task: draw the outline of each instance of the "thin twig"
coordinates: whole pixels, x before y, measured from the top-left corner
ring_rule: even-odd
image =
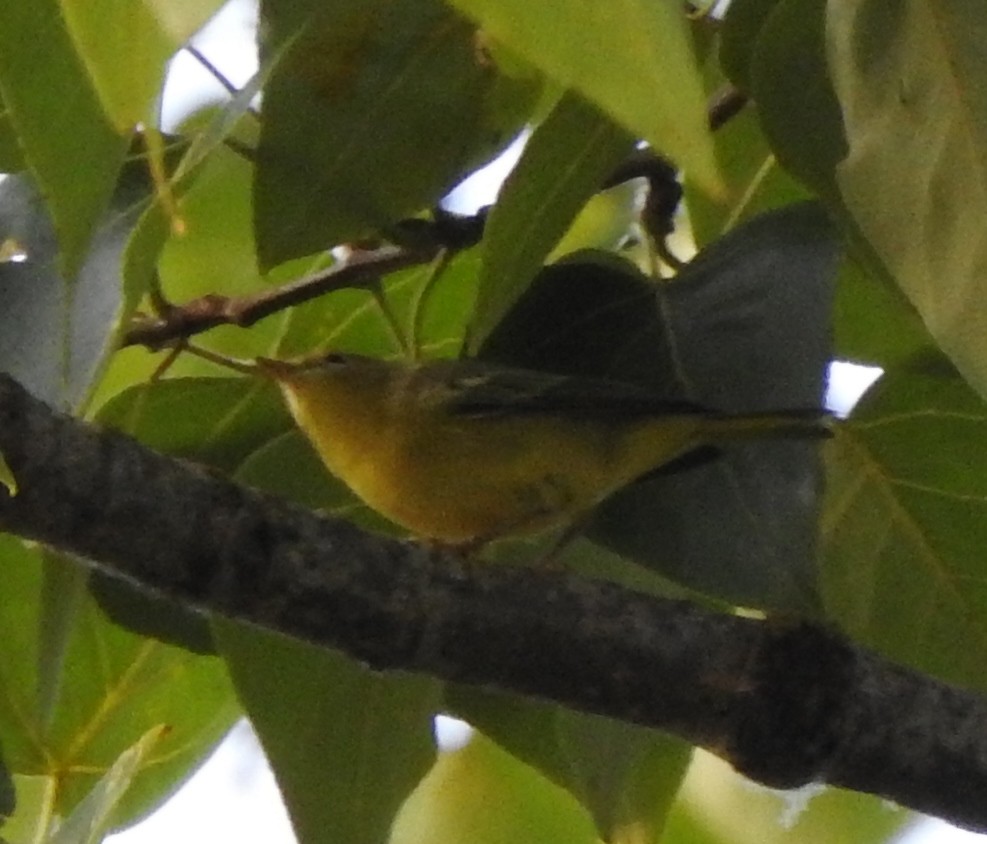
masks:
[[[718,130],[727,122],[739,113],[749,102],[749,96],[732,85],[727,85],[715,93],[710,102],[708,109],[708,118],[710,129],[714,131]]]
[[[201,52],[198,48],[191,44],[187,44],[184,49],[207,71],[232,97],[239,93],[238,89],[219,69],[216,65]]]
[[[155,349],[179,337],[190,337],[223,324],[247,327],[270,315],[333,291],[349,288],[367,288],[382,275],[431,261],[437,250],[427,249],[410,249],[388,245],[376,250],[355,253],[345,261],[277,288],[249,296],[231,297],[212,294],[187,302],[180,306],[169,306],[157,315],[142,315],[135,317],[120,346],[144,345]]]

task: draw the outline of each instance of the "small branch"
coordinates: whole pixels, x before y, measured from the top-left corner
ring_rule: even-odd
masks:
[[[161,305],[156,314],[136,316],[122,338],[121,346],[141,345],[158,348],[178,339],[186,339],[223,324],[247,327],[272,314],[340,289],[369,287],[386,274],[431,262],[443,251],[450,255],[476,244],[482,239],[486,215],[486,209],[474,216],[461,217],[437,211],[433,221],[414,219],[398,222],[393,233],[398,244],[353,253],[346,261],[283,286],[250,296],[232,297],[212,294],[178,305]],[[649,148],[633,151],[616,169],[600,188],[606,189],[635,178],[645,178],[649,185],[645,222],[649,232],[659,241],[674,229],[672,218],[682,195],[675,166]],[[711,128],[716,129],[743,107],[747,100],[737,89],[728,88],[716,97],[708,109]]]
[[[14,496],[0,485],[0,528],[89,559],[93,567],[115,573],[201,610],[217,613],[340,650],[378,670],[398,669],[543,698],[577,709],[665,730],[720,754],[747,775],[778,788],[818,781],[869,792],[983,832],[987,826],[987,700],[890,663],[819,626],[802,623],[772,623],[707,612],[684,602],[664,600],[556,571],[505,566],[475,566],[411,543],[370,535],[339,519],[326,517],[153,452],[119,433],[98,430],[51,410],[0,374],[0,451],[18,483]]]
[[[718,130],[727,122],[739,113],[749,102],[749,96],[732,85],[726,85],[713,96],[708,108],[708,118],[710,129],[714,131]]]
[[[250,296],[233,297],[211,294],[178,306],[166,306],[160,314],[135,316],[121,342],[122,346],[142,345],[157,348],[177,339],[185,339],[223,324],[247,327],[270,315],[336,290],[369,287],[382,275],[422,264],[433,259],[438,250],[424,249],[410,249],[388,245],[372,251],[356,252],[345,261],[285,285]]]
[[[326,269],[281,286],[249,296],[233,297],[211,294],[177,306],[159,302],[155,315],[140,315],[133,318],[121,341],[121,347],[140,345],[158,348],[180,339],[186,339],[220,325],[250,326],[268,316],[336,290],[371,288],[383,275],[432,262],[441,253],[455,253],[478,243],[482,237],[487,211],[482,209],[476,215],[463,217],[436,210],[432,221],[414,219],[402,221],[396,225],[392,235],[404,245],[385,245],[378,248],[356,250],[345,260]]]

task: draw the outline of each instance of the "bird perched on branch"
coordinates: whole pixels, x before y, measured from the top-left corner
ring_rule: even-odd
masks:
[[[291,413],[329,469],[370,507],[419,536],[452,545],[468,546],[575,522],[616,490],[701,448],[732,441],[776,437],[818,437],[828,435],[828,416],[817,409],[730,415],[689,404],[670,402],[629,384],[503,367],[478,361],[438,361],[416,364],[335,353],[309,361],[289,362],[260,358],[256,366],[279,384]]]

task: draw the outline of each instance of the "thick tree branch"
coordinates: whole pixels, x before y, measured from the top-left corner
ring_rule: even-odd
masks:
[[[606,583],[584,581],[553,571],[470,565],[412,544],[369,535],[346,523],[238,485],[189,464],[155,454],[123,435],[98,430],[49,410],[6,376],[0,376],[0,451],[19,484],[13,497],[0,487],[0,528],[93,560],[92,564],[202,609],[245,620],[341,650],[375,668],[419,671],[447,679],[550,699],[564,705],[666,730],[718,753],[754,779],[782,788],[819,781],[877,794],[973,828],[987,831],[987,700],[892,664],[810,624],[760,622],[702,611],[691,605],[644,596]]]

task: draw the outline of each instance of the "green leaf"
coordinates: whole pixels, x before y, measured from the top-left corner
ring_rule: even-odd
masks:
[[[86,597],[87,572],[81,566],[69,565],[55,553],[42,550],[41,614],[46,621],[38,630],[37,703],[39,721],[48,727],[55,717],[65,672],[67,655],[75,628]]]
[[[176,378],[162,380],[126,390],[106,404],[100,411],[98,419],[102,425],[123,430],[155,450],[205,463],[230,472],[256,449],[293,427],[274,387],[260,379],[239,378]]]
[[[569,756],[572,772],[580,782],[581,803],[589,809],[604,840],[615,842],[661,842],[667,814],[674,801],[691,760],[692,748],[684,742],[654,731],[647,731],[631,725],[568,712],[560,724],[559,738]]]
[[[723,71],[733,84],[743,91],[751,92],[750,69],[758,37],[771,12],[783,0],[732,0],[724,18],[720,37],[719,60]]]
[[[392,3],[385,0],[340,0],[328,5],[318,0],[263,3],[262,51],[286,49],[266,88],[255,187],[255,216],[260,262],[265,269],[289,258],[314,253],[378,230],[386,232],[395,221],[439,200],[474,167],[492,157],[516,135],[533,108],[539,81],[500,74],[494,54],[484,50],[474,27],[437,0]]]
[[[605,178],[633,146],[633,138],[580,96],[570,92],[564,96],[531,137],[520,160],[504,184],[486,225],[483,243],[483,261],[475,316],[470,335],[472,351],[479,347],[493,328],[526,289],[554,247],[590,197],[598,191]]]
[[[61,12],[102,104],[112,123],[121,134],[133,129],[139,122],[151,120],[162,91],[168,60],[223,4],[223,0],[185,0],[179,3],[156,0],[60,0]]]
[[[984,689],[987,670],[987,586],[982,573],[982,550],[987,539],[987,463],[982,446],[987,433],[987,406],[955,373],[888,372],[863,400],[852,420],[827,450],[827,497],[822,519],[823,585],[827,614],[858,640],[900,661],[959,684]]]
[[[709,245],[739,223],[772,209],[791,205],[811,199],[812,195],[779,164],[763,132],[756,108],[750,106],[718,130],[714,137],[726,189],[721,196],[710,198],[686,184],[685,188],[689,219],[696,244],[701,247]]]
[[[854,250],[841,265],[833,316],[834,339],[837,356],[855,362],[880,366],[888,370],[904,368],[913,371],[931,366],[940,371],[951,367],[934,343],[920,317],[884,270],[859,250]]]
[[[156,265],[163,290],[172,301],[183,302],[211,294],[232,296],[253,294],[270,288],[270,283],[261,276],[256,261],[250,206],[252,169],[248,162],[227,150],[219,150],[199,165],[191,164],[195,174],[177,184],[177,191],[181,196],[181,219],[185,236],[171,236],[162,244]],[[255,347],[260,351],[270,349],[274,334],[269,324],[251,327],[251,333],[259,336]],[[256,338],[240,336],[240,348]],[[183,159],[180,167],[184,170],[187,162]]]
[[[762,127],[757,101],[748,101],[745,107],[719,126],[713,135],[717,159],[726,189],[713,198],[687,183],[683,186],[692,238],[699,248],[705,247],[743,220],[768,210],[814,198],[813,194],[795,180],[778,162]],[[770,13],[781,0],[738,0],[730,4],[718,34],[719,62],[709,61],[704,68],[707,91],[718,92],[731,82],[745,92],[750,90],[750,65],[753,61],[758,35]],[[674,251],[678,243],[674,235],[670,243]]]
[[[421,266],[388,275],[383,281],[383,297],[405,340],[413,341],[427,357],[455,357],[461,347],[476,296],[480,265],[478,247],[457,254],[434,279],[431,266]],[[392,326],[384,317],[380,304],[370,291],[364,288],[339,290],[293,309],[286,321],[282,337],[277,348],[280,356],[310,355],[315,351],[333,349],[386,357],[402,352]]]
[[[0,173],[15,173],[25,168],[22,154],[16,132],[9,114],[0,96]]]
[[[757,104],[762,126],[777,158],[790,172],[835,207],[841,205],[835,181],[835,169],[847,152],[839,105],[833,92],[826,60],[825,32],[827,0],[780,0],[769,14],[758,34],[750,70],[751,92]]]
[[[645,844],[659,841],[667,814],[677,794],[692,754],[692,746],[657,731],[566,710],[551,704],[465,687],[449,687],[445,700],[452,710],[516,757],[570,793],[592,816],[600,838],[605,841]]]
[[[163,799],[201,761],[231,724],[237,710],[223,665],[214,658],[201,657],[129,634],[108,622],[90,599],[73,596],[61,601],[53,592],[60,580],[48,577],[44,594],[41,554],[12,537],[0,537],[0,591],[4,596],[0,609],[0,739],[7,769],[16,775],[41,778],[49,782],[48,811],[65,817],[86,797],[124,751],[155,725],[168,723],[172,731],[146,759],[116,811],[114,824],[129,823]],[[64,625],[54,649],[45,631],[51,626]],[[71,601],[76,607],[68,621],[57,617]],[[77,564],[50,557],[44,566]],[[66,589],[75,590],[72,578],[62,579]],[[61,677],[44,676],[60,670]]]
[[[566,88],[572,88],[594,103],[629,130],[675,160],[697,182],[714,193],[720,187],[706,117],[704,95],[682,7],[674,3],[645,0],[613,0],[603,5],[589,0],[560,0],[533,3],[526,0],[452,0],[455,6],[478,21],[485,32],[507,45]]]
[[[474,734],[463,749],[441,753],[435,765],[404,805],[396,820],[389,844],[528,844],[595,844],[598,839],[588,816],[569,795],[505,752],[480,734]]]
[[[2,758],[2,754],[0,754],[0,826],[4,826],[3,831],[7,832],[6,826],[7,820],[13,815],[17,808],[17,802],[16,787],[12,776]]]
[[[72,43],[57,0],[38,0],[26,4],[18,0],[1,0],[0,9],[5,24],[0,28],[0,93],[17,134],[23,154],[48,205],[60,245],[60,268],[64,276],[72,279],[79,270],[97,223],[109,203],[127,147],[128,137],[116,133],[108,121]]]
[[[431,721],[438,705],[439,684],[429,679],[391,676],[371,671],[328,649],[320,649],[267,632],[217,619],[214,629],[242,701],[273,768],[299,840],[375,844],[385,842],[395,813],[432,763],[435,755]]]
[[[113,815],[134,779],[152,758],[152,754],[169,730],[166,725],[158,725],[148,730],[134,745],[123,752],[84,799],[77,806],[48,840],[49,844],[100,844],[111,827]]]
[[[846,127],[849,154],[836,173],[841,197],[858,227],[923,318],[932,335],[978,392],[987,396],[987,342],[982,327],[987,319],[987,299],[982,294],[982,280],[987,272],[987,232],[980,223],[987,204],[987,53],[981,48],[987,39],[987,22],[981,4],[970,0],[945,4],[926,0],[905,4],[874,0],[830,4],[827,34],[831,73]]]

